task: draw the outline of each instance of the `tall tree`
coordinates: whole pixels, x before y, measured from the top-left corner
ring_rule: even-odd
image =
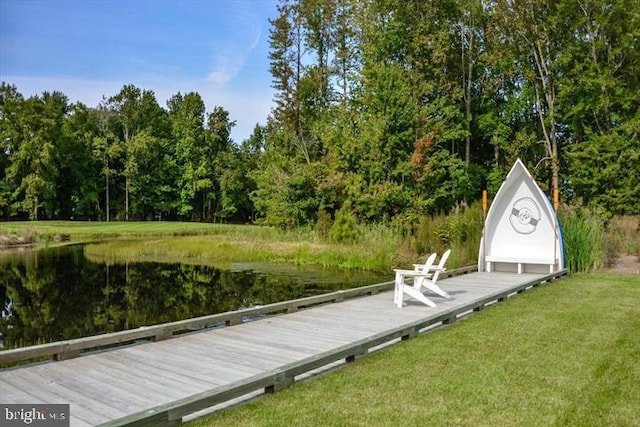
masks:
[[[559,189],[560,155],[560,147],[557,106],[557,95],[562,76],[561,71],[562,54],[570,39],[566,29],[570,27],[572,16],[566,13],[571,9],[560,8],[560,3],[543,0],[527,0],[516,2],[505,0],[498,0],[494,12],[504,36],[503,50],[514,52],[514,59],[517,61],[524,84],[532,89],[534,106],[538,119],[540,132],[546,155],[545,159],[549,161],[551,172],[551,189],[555,191]]]
[[[94,172],[99,165],[93,157],[93,140],[98,131],[97,118],[93,111],[80,102],[70,106],[70,111],[63,124],[61,138],[56,153],[56,162],[59,173],[56,192],[56,198],[59,206],[57,216],[68,219],[93,218],[99,204],[99,175]]]
[[[18,127],[9,132],[15,135],[17,139],[11,141],[9,159],[10,164],[7,170],[7,179],[12,182],[15,189],[12,195],[14,202],[14,208],[28,213],[31,219],[38,219],[41,208],[48,217],[54,216],[56,189],[56,181],[59,173],[55,160],[55,154],[60,137],[63,121],[69,107],[66,96],[59,92],[44,92],[42,97],[36,96],[31,97],[23,102],[19,109],[17,120],[12,124]]]
[[[333,39],[332,44],[334,48],[332,63],[332,73],[335,77],[336,82],[334,91],[339,92],[339,98],[342,105],[346,104],[348,100],[353,98],[353,94],[358,83],[358,73],[361,67],[358,30],[356,23],[359,11],[358,7],[365,7],[355,0],[337,0],[334,30],[332,34]]]
[[[612,214],[638,214],[640,203],[640,173],[637,165],[640,160],[640,138],[638,132],[640,120],[640,7],[637,1],[578,0],[572,30],[575,40],[565,53],[567,59],[564,70],[567,80],[561,87],[558,95],[560,110],[566,124],[570,145],[567,152],[572,190],[586,203],[602,207]]]
[[[315,57],[315,64],[313,76],[316,81],[318,103],[315,107],[320,110],[327,107],[331,98],[329,81],[330,73],[330,59],[334,46],[335,21],[337,4],[336,0],[301,0],[300,5],[300,14],[303,21],[303,25],[306,30],[304,35],[305,41],[305,45],[310,54]]]
[[[281,149],[289,155],[300,156],[307,163],[312,162],[314,140],[308,138],[308,130],[303,111],[303,103],[305,99],[313,98],[312,93],[321,81],[318,77],[322,74],[314,71],[305,78],[305,71],[304,58],[306,54],[305,41],[304,18],[301,11],[301,3],[284,0],[278,7],[279,16],[274,20],[270,21],[273,27],[270,33],[270,69],[273,80],[272,86],[275,90],[275,107],[272,113],[276,119],[274,123],[281,127],[285,137],[280,139]]]
[[[133,85],[125,85],[119,93],[109,98],[108,102],[119,122],[120,126],[120,134],[123,147],[122,152],[125,156],[124,167],[123,173],[125,177],[125,220],[129,220],[129,196],[131,177],[133,170],[132,164],[136,161],[130,157],[134,151],[131,146],[131,140],[141,128],[141,116],[142,94],[141,90]]]
[[[130,196],[132,181],[139,173],[138,165],[140,160],[136,157],[145,154],[134,143],[134,138],[140,131],[147,130],[147,136],[141,139],[148,142],[147,137],[161,138],[169,136],[170,126],[163,109],[158,105],[153,91],[140,89],[132,85],[125,85],[119,93],[109,98],[108,103],[109,107],[113,112],[119,123],[119,134],[121,138],[122,148],[121,152],[124,156],[122,172],[125,178],[125,220],[129,220],[130,212]]]
[[[105,196],[104,217],[108,223],[111,217],[111,198],[112,194],[111,190],[112,178],[116,172],[114,164],[114,160],[118,155],[119,147],[118,140],[113,127],[115,113],[109,107],[108,100],[104,99],[93,112],[96,119],[96,134],[93,138],[92,145],[92,154],[96,163],[100,165],[100,172],[104,179],[104,192]],[[98,206],[98,213],[101,209]]]
[[[482,91],[480,85],[483,80],[486,69],[482,62],[482,56],[486,49],[485,36],[486,21],[482,0],[468,0],[460,2],[460,9],[456,28],[460,33],[460,42],[459,46],[461,67],[461,80],[464,103],[465,124],[466,128],[464,158],[466,168],[469,168],[471,162],[472,140],[472,122],[474,118],[473,106],[476,95]]]
[[[209,188],[211,184],[207,177],[206,159],[204,155],[205,137],[204,121],[205,117],[205,106],[201,96],[193,91],[183,96],[179,92],[168,100],[169,115],[172,125],[172,136],[174,141],[177,167],[180,202],[178,209],[179,215],[191,215],[196,208],[196,200],[197,194]]]
[[[10,207],[12,194],[15,188],[15,184],[10,180],[7,172],[11,162],[11,154],[18,148],[19,140],[21,139],[19,122],[20,116],[20,112],[24,99],[15,86],[2,82],[0,86],[0,212],[5,213],[1,216],[8,218],[10,217]]]
[[[207,121],[204,157],[208,161],[207,167],[212,185],[203,196],[204,203],[203,210],[203,217],[210,219],[215,219],[220,217],[225,218],[235,213],[235,209],[231,207],[232,203],[228,197],[222,198],[223,189],[221,187],[221,182],[226,169],[234,163],[233,159],[238,153],[237,147],[233,143],[231,139],[231,130],[235,125],[235,121],[231,121],[229,117],[229,112],[222,107],[216,106],[211,113],[208,114]]]

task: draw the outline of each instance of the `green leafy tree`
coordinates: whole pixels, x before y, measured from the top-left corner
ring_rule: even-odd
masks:
[[[119,126],[118,133],[122,147],[120,151],[124,156],[124,164],[122,171],[125,178],[125,220],[129,220],[129,203],[131,176],[134,169],[131,165],[136,161],[130,157],[133,152],[130,141],[141,128],[141,107],[142,95],[141,90],[133,85],[125,85],[119,93],[109,98],[108,101],[109,107],[113,112],[118,121]]]
[[[150,128],[145,128],[136,135],[131,143],[132,159],[129,165],[133,177],[131,189],[132,198],[132,211],[138,218],[151,219],[164,219],[175,218],[180,206],[180,190],[177,184],[179,182],[180,172],[177,162],[174,143],[172,139],[159,136]]]
[[[38,219],[41,209],[48,218],[54,215],[56,191],[56,182],[59,171],[55,159],[56,151],[61,135],[62,124],[69,108],[67,98],[59,92],[44,92],[42,97],[36,96],[31,97],[21,103],[17,109],[15,121],[12,121],[13,129],[7,131],[16,138],[8,142],[9,148],[9,165],[6,172],[8,181],[14,190],[12,196],[14,209],[28,213],[30,219]]]
[[[172,125],[172,136],[175,147],[180,203],[177,210],[180,215],[190,215],[197,210],[196,203],[197,195],[211,186],[211,182],[207,177],[208,173],[206,159],[204,154],[205,138],[204,120],[205,116],[205,105],[199,94],[192,92],[183,96],[179,93],[175,95],[168,101],[169,115]]]
[[[640,139],[638,135],[640,120],[640,23],[640,9],[636,1],[611,1],[591,0],[578,2],[577,15],[573,22],[575,38],[574,43],[567,49],[566,71],[567,81],[560,89],[559,95],[561,111],[570,135],[567,153],[569,163],[570,189],[586,203],[601,207],[612,214],[639,214],[640,192],[637,161],[640,156]]]
[[[609,214],[626,215],[640,215],[640,209],[640,158],[640,136],[638,132],[640,121],[640,114],[636,114],[635,118],[627,120],[622,126],[617,126],[610,132],[598,135],[588,134],[585,142],[571,147],[569,154],[572,164],[571,184],[577,195],[581,197],[586,204],[604,208]]]
[[[225,179],[226,188],[222,188],[223,176],[232,176],[226,170],[234,165],[239,152],[231,139],[231,131],[236,122],[229,119],[229,112],[220,106],[216,106],[207,118],[206,139],[204,158],[207,162],[211,185],[203,195],[203,217],[212,220],[218,218],[227,218],[237,212],[230,197],[233,192],[233,179]]]
[[[0,86],[0,212],[3,212],[3,217],[9,218],[10,212],[11,197],[15,188],[15,184],[10,180],[7,171],[10,165],[10,155],[17,147],[20,136],[19,115],[24,99],[15,86],[2,82]]]
[[[292,228],[314,222],[319,205],[317,195],[319,179],[322,174],[321,164],[317,162],[310,163],[300,162],[293,158],[287,158],[278,151],[284,144],[280,143],[279,138],[287,138],[287,134],[281,131],[277,132],[267,127],[269,136],[265,141],[265,149],[261,165],[252,175],[258,188],[250,195],[255,207],[261,215],[260,222],[284,228]]]
[[[120,149],[119,141],[115,133],[113,126],[115,119],[113,111],[109,107],[107,101],[103,100],[93,112],[96,122],[97,130],[91,142],[91,150],[94,161],[99,167],[97,168],[102,176],[104,184],[103,188],[104,192],[104,208],[100,208],[100,204],[98,201],[97,210],[103,219],[109,222],[111,217],[112,177],[116,174],[115,164],[115,160],[118,156]]]
[[[302,21],[297,4],[284,0],[278,7],[278,17],[270,22],[272,26],[270,33],[270,71],[272,75],[272,86],[275,90],[273,115],[275,120],[288,134],[286,138],[277,138],[281,144],[286,144],[282,148],[291,154],[302,155],[307,162],[311,161],[302,136],[302,123],[300,102],[299,85],[303,72],[302,57],[304,53],[303,49]]]
[[[80,102],[69,107],[70,111],[62,126],[62,133],[56,153],[56,161],[59,172],[56,194],[58,209],[57,216],[64,218],[93,218],[99,204],[100,178],[94,171],[97,165],[93,157],[92,148],[92,143],[98,132],[97,118],[93,111]]]
[[[166,112],[158,104],[153,91],[140,89],[132,85],[125,85],[119,93],[109,98],[107,104],[113,115],[117,120],[117,128],[115,133],[119,139],[121,147],[119,153],[122,157],[121,172],[125,179],[124,198],[125,208],[125,220],[129,220],[131,208],[130,194],[138,195],[147,194],[155,189],[144,187],[144,180],[157,172],[163,175],[165,168],[161,162],[168,159],[164,154],[164,148],[167,144],[163,140],[171,136],[171,126]],[[150,210],[140,201],[135,201],[136,209],[135,214],[140,217],[145,215],[145,210]],[[162,189],[156,198],[157,203],[172,205],[165,200],[168,196],[166,189]],[[157,167],[145,170],[140,167],[140,163],[151,164],[155,163]],[[135,138],[140,132],[146,132],[145,136],[137,140]],[[151,149],[161,149],[154,152],[148,152],[145,147]],[[154,162],[150,162],[150,157],[159,156]],[[147,198],[147,203],[152,202]]]
[[[563,8],[559,3],[540,0],[529,0],[518,2],[505,1],[497,1],[494,13],[496,21],[500,27],[505,41],[502,48],[509,53],[518,65],[522,83],[531,91],[532,103],[538,118],[540,139],[545,149],[545,159],[550,163],[551,179],[550,189],[558,191],[560,183],[560,150],[561,144],[557,100],[558,87],[562,82],[562,71],[563,53],[571,41],[567,28],[571,28],[572,12],[573,8]]]

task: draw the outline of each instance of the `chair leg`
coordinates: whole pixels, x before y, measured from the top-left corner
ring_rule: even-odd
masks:
[[[405,286],[403,292],[409,295],[415,299],[431,307],[436,307],[436,304],[425,296],[418,290],[411,286]]]
[[[394,304],[395,304],[400,308],[402,308],[403,304],[404,277],[401,273],[396,273],[395,283],[394,296]]]

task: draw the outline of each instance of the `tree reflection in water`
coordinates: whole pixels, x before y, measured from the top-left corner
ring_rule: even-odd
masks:
[[[83,246],[77,245],[18,253],[5,253],[0,258],[0,345],[6,349],[76,338],[228,311],[255,305],[261,305],[388,280],[372,274],[302,269],[290,266],[266,273],[257,271],[249,265],[233,270],[222,270],[212,266],[153,263],[130,263],[122,265],[106,265],[88,261],[83,254]]]

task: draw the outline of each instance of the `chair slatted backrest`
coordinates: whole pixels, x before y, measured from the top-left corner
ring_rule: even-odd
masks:
[[[427,259],[424,264],[416,264],[415,266],[415,270],[422,273],[426,274],[431,268],[434,262],[437,255],[435,252],[428,256]]]
[[[440,273],[446,270],[445,265],[451,252],[451,249],[447,249],[443,254],[440,260],[438,265],[435,269],[434,275],[433,275],[432,279],[431,279],[433,283],[436,283],[438,279]]]

